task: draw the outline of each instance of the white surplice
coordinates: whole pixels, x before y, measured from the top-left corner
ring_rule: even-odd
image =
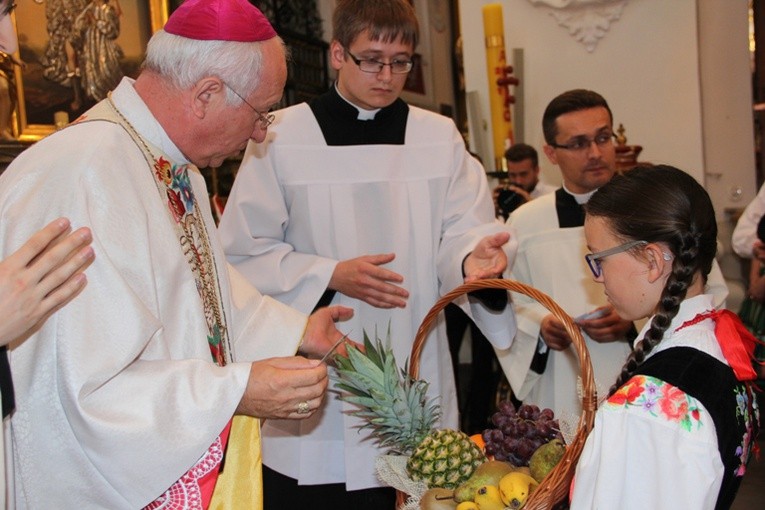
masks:
[[[525,204],[513,212],[508,222],[516,230],[519,246],[511,278],[532,286],[553,298],[569,316],[576,317],[608,304],[602,284],[595,281],[583,256],[588,253],[583,227],[560,228],[556,207],[556,193],[550,193]],[[578,386],[578,378],[581,372],[578,357],[573,346],[563,351],[550,351],[545,372],[541,376],[528,369],[537,348],[541,321],[550,312],[541,304],[525,296],[513,294],[513,301],[518,327],[516,338],[510,349],[497,352],[502,367],[517,398],[553,410],[557,416],[575,427],[582,409]],[[601,397],[615,381],[630,351],[630,346],[626,340],[598,344],[582,331],[591,360],[596,384]],[[728,294],[719,266],[715,263],[709,277],[708,284],[719,306]]]
[[[394,355],[401,366],[409,356],[417,328],[439,296],[462,283],[461,262],[481,237],[507,229],[494,221],[492,202],[484,169],[466,152],[463,141],[450,119],[410,106],[404,144],[327,146],[311,109],[305,103],[278,112],[265,143],[248,147],[220,224],[221,237],[229,260],[262,291],[305,312],[312,310],[322,296],[338,261],[370,254],[395,253],[395,260],[383,266],[402,275],[410,296],[405,309],[379,309],[339,293],[332,302],[356,309],[354,318],[342,326],[360,341],[363,332],[385,338],[389,324]],[[347,413],[355,408],[331,396],[316,415],[302,422],[268,420],[263,431],[264,464],[307,485],[345,482],[348,491],[382,485],[373,468],[380,453],[366,431],[357,429],[363,423]],[[430,383],[429,395],[439,397],[443,413],[440,425],[457,428],[458,413],[452,365],[442,316],[424,344],[419,375]],[[459,301],[497,347],[508,348],[514,332],[514,320],[509,306],[502,312],[490,312],[481,304]],[[511,264],[514,251],[514,240],[506,246]]]
[[[233,362],[222,368],[212,362],[201,300],[168,211],[167,199],[160,196],[145,155],[120,125],[99,121],[77,123],[36,143],[18,157],[0,179],[0,235],[3,258],[18,248],[31,234],[58,216],[67,216],[74,227],[91,227],[96,260],[87,270],[88,285],[74,301],[52,316],[40,331],[10,350],[17,405],[6,446],[13,445],[16,507],[20,508],[137,509],[153,501],[185,473],[206,451],[231,418],[247,384],[251,360],[294,353],[305,325],[306,316],[258,293],[228,265],[216,237],[203,177],[196,171],[190,172],[192,186],[207,227],[218,271],[224,311],[232,345]],[[143,137],[179,164],[187,162],[137,95],[130,79],[124,79],[112,95],[116,106]]]

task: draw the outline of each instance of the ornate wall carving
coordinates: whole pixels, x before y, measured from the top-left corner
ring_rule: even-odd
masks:
[[[551,16],[556,19],[559,25],[567,29],[570,35],[585,46],[588,52],[594,51],[600,39],[604,37],[609,30],[612,23],[620,18],[622,11],[628,0],[529,0],[534,6],[548,11]]]

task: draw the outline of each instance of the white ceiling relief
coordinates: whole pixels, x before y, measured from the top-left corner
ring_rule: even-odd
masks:
[[[571,36],[584,45],[588,52],[594,51],[600,39],[606,35],[612,23],[620,18],[622,11],[628,0],[529,0],[534,6],[548,11],[551,16],[555,18],[559,25],[566,28]]]

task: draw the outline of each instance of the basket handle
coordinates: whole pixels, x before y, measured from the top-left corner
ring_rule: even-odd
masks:
[[[562,459],[531,495],[524,508],[531,510],[546,510],[567,497],[571,480],[580,454],[587,436],[592,429],[597,403],[597,398],[591,361],[582,333],[571,317],[548,295],[528,285],[510,279],[483,279],[463,284],[446,294],[435,303],[423,320],[416,334],[410,358],[409,375],[416,379],[418,375],[422,348],[429,332],[438,315],[444,307],[457,297],[476,290],[491,288],[508,290],[528,296],[541,304],[562,322],[576,350],[580,363],[583,393],[583,411],[579,421],[577,434],[568,446]]]
[[[594,379],[591,363],[584,339],[579,328],[568,314],[548,295],[532,287],[514,280],[504,279],[482,279],[460,285],[439,299],[424,318],[416,334],[410,358],[409,374],[414,378],[418,377],[419,367],[422,348],[429,332],[439,313],[456,298],[467,293],[487,288],[504,289],[522,294],[532,298],[547,308],[556,318],[562,322],[576,349],[580,362],[583,387],[594,388]],[[596,409],[596,397],[591,402]],[[585,401],[585,407],[589,407]]]

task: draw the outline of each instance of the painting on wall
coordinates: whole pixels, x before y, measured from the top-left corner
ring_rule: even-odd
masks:
[[[165,23],[168,12],[168,0],[37,0],[18,2],[13,17],[19,40],[18,65],[13,66],[17,101],[15,115],[14,135],[21,141],[35,141],[52,132],[59,121],[63,124],[74,119],[106,96],[107,92],[116,86],[123,76],[136,77],[143,58],[147,42],[153,32]]]

